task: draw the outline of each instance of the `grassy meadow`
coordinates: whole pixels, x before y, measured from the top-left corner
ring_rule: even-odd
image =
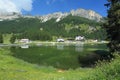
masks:
[[[120,62],[120,57],[118,56],[117,55],[116,59],[111,60],[111,63],[103,62],[99,62],[98,66],[95,68],[79,68],[72,70],[74,69],[65,70],[54,68],[51,66],[45,67],[47,66],[39,66],[35,64],[32,64],[20,59],[16,58],[10,55],[12,54],[8,49],[4,49],[0,48],[0,66],[1,64],[0,69],[0,80],[120,80],[120,76],[119,78],[120,72],[120,68],[119,70]]]

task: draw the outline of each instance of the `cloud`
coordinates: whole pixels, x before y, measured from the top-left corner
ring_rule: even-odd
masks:
[[[50,5],[56,2],[62,2],[62,3],[66,0],[46,0],[46,4],[49,5]]]
[[[47,0],[46,3],[48,5],[52,4],[57,0]]]
[[[21,13],[22,10],[29,11],[33,10],[32,9],[32,6],[33,0],[0,0],[0,15],[4,14],[8,14],[14,12]]]

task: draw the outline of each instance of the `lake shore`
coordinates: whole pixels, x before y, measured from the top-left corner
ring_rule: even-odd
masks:
[[[23,43],[17,42],[13,44],[0,44],[0,47],[5,46],[16,46],[27,45],[40,46],[51,46],[62,45],[67,46],[81,44],[91,44],[92,45],[97,44],[101,44],[105,43],[105,44],[109,42],[107,41],[91,41],[87,40],[89,41],[66,41],[62,42],[48,41],[31,41],[28,43]]]

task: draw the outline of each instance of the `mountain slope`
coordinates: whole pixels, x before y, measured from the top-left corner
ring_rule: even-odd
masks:
[[[91,20],[100,21],[102,18],[102,16],[97,13],[96,12],[92,10],[78,9],[76,10],[72,10],[69,12],[61,13],[63,12],[57,12],[50,14],[42,16],[30,16],[24,15],[26,16],[16,13],[4,14],[0,14],[0,21],[2,21],[8,19],[10,20],[21,17],[28,18],[35,18],[36,17],[40,19],[41,20],[43,21],[41,22],[46,22],[46,21],[51,19],[54,18],[56,19],[56,23],[57,22],[66,17],[69,15],[76,16],[78,16],[90,19]]]
[[[43,22],[38,18],[37,17],[33,18],[24,17],[13,19],[15,20],[5,20],[0,22],[0,32],[5,33],[7,33],[22,34],[18,37],[21,38],[30,38],[32,40],[48,40],[46,39],[53,40],[51,39],[53,36],[60,37],[74,38],[79,35],[84,36],[86,37],[84,38],[95,39],[104,39],[105,35],[104,36],[105,32],[100,25],[101,25],[100,23],[93,20],[89,20],[89,19],[77,16],[68,15],[68,16],[62,19],[58,22],[57,23],[55,18],[53,18],[45,22]]]
[[[56,20],[56,22],[57,22],[66,17],[69,15],[82,17],[92,20],[94,20],[98,22],[99,21],[101,21],[102,17],[102,16],[95,12],[96,11],[82,9],[78,9],[76,10],[71,10],[71,11],[67,13],[57,12],[52,14],[44,15],[46,16],[41,16],[40,19],[44,22],[53,18],[57,19]]]
[[[102,23],[98,22],[102,17],[93,11],[87,10],[89,11],[82,9],[78,9],[80,10],[72,11],[69,13],[55,13],[43,16],[24,16],[16,14],[15,14],[14,19],[13,17],[7,18],[2,21],[0,21],[0,32],[6,34],[6,33],[10,33],[19,34],[18,37],[19,38],[28,38],[32,40],[52,40],[52,38],[53,36],[58,37],[75,38],[77,36],[85,36],[86,39],[104,39],[105,37],[105,31],[102,29],[101,24]],[[17,17],[15,17],[15,16],[19,16]],[[13,16],[13,15],[9,15],[12,16]]]

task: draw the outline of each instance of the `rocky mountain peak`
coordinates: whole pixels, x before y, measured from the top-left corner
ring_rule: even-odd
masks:
[[[102,16],[95,12],[96,11],[91,10],[79,9],[75,10],[71,10],[70,13],[71,14],[74,16],[78,16],[87,18],[93,20],[100,21],[102,17]]]
[[[92,10],[78,9],[76,10],[72,10],[69,12],[64,13],[60,12],[58,12],[51,14],[46,15],[41,17],[41,18],[43,21],[44,22],[53,18],[57,19],[56,20],[56,22],[60,21],[63,17],[64,18],[69,15],[76,16],[78,16],[86,18],[97,21],[100,21],[102,18],[102,16],[97,13],[96,12]]]
[[[86,18],[97,21],[100,21],[102,18],[102,16],[97,13],[96,12],[92,10],[78,9],[76,10],[72,10],[69,12],[61,13],[63,12],[57,12],[50,14],[42,16],[37,16],[37,19],[38,17],[41,21],[42,19],[42,22],[45,22],[53,18],[57,20],[55,21],[58,22],[62,19],[69,15],[76,16],[78,16]],[[9,20],[21,17],[30,18],[36,18],[36,16],[31,16],[23,15],[16,13],[12,12],[14,13],[4,14],[0,14],[0,20],[2,20],[9,19]]]
[[[8,13],[0,13],[0,21],[8,19],[9,20],[16,19],[14,18],[18,18],[22,15],[19,13],[12,12]]]

